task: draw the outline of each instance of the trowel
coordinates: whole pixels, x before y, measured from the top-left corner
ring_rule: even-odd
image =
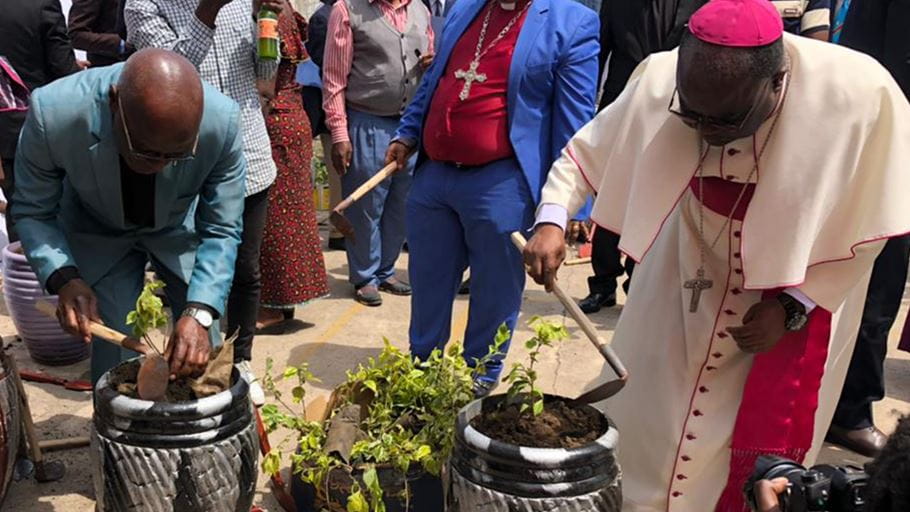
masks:
[[[330,216],[330,223],[345,237],[354,241],[354,228],[350,221],[344,217],[343,212],[354,203],[394,173],[397,169],[397,162],[391,162],[383,168],[332,209]]]
[[[598,350],[616,374],[618,379],[610,381],[582,394],[572,401],[576,403],[587,404],[601,401],[613,396],[623,389],[628,380],[629,374],[621,361],[612,348],[597,331],[595,327],[571,297],[568,296],[558,283],[554,281],[552,287],[552,291],[557,297],[591,342]],[[511,236],[512,242],[522,252],[527,242],[523,235],[518,232],[513,232]]]
[[[164,400],[169,380],[170,367],[160,353],[154,348],[115,330],[95,322],[90,322],[90,328],[91,334],[103,340],[116,345],[142,354],[144,358],[139,370],[137,378],[138,395],[144,400],[159,401]],[[50,317],[57,318],[57,307],[47,301],[38,301],[35,305],[36,309]]]

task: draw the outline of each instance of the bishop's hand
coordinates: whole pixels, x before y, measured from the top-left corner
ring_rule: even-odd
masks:
[[[535,230],[535,234],[528,242],[523,253],[524,262],[529,275],[539,284],[543,284],[548,292],[552,291],[552,286],[556,279],[558,269],[565,259],[566,253],[566,243],[563,229],[553,224],[539,224]]]
[[[752,306],[743,317],[743,325],[739,327],[729,327],[725,330],[732,336],[741,350],[748,353],[762,353],[773,349],[786,332],[786,310],[776,298],[770,298],[762,301]]]

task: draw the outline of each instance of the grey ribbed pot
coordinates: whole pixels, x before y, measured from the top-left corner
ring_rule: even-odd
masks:
[[[232,388],[204,399],[170,403],[143,401],[120,394],[110,386],[111,371],[102,376],[94,388],[95,408],[90,436],[93,477],[98,512],[248,512],[253,501],[258,473],[259,445],[247,383],[235,369],[232,376]],[[139,358],[121,364],[139,366]]]
[[[19,243],[15,242],[3,248],[3,294],[7,308],[20,336],[24,341],[32,359],[40,363],[50,365],[67,365],[86,359],[90,353],[90,347],[79,339],[64,332],[56,319],[47,317],[37,311],[34,306],[39,299],[56,305],[57,297],[46,294],[23,254]]]
[[[447,512],[619,512],[622,506],[621,471],[615,456],[619,433],[612,423],[602,436],[590,444],[574,449],[554,449],[519,446],[492,439],[471,427],[471,420],[482,413],[494,410],[504,399],[506,395],[496,395],[472,402],[460,411],[456,423],[456,442],[450,462],[447,491]],[[547,396],[547,401],[560,397]]]

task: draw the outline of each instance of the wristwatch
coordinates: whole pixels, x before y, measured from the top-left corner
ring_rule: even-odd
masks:
[[[181,316],[190,317],[197,321],[203,328],[208,329],[212,326],[214,320],[212,315],[208,310],[199,307],[189,306],[184,311]]]
[[[787,293],[780,293],[776,298],[783,307],[786,313],[785,326],[786,330],[792,332],[798,331],[804,328],[808,321],[808,317],[804,304]]]

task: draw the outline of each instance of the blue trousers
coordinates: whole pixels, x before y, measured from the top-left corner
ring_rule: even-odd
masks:
[[[99,314],[106,325],[125,334],[132,334],[132,328],[126,325],[126,318],[129,312],[135,309],[135,303],[143,288],[146,265],[150,259],[145,251],[139,249],[129,252],[109,273],[91,286],[98,300]],[[91,365],[91,378],[94,385],[103,374],[121,362],[139,356],[136,352],[122,348],[102,340],[95,338],[92,342]],[[181,278],[162,265],[152,260],[152,266],[158,278],[166,284],[164,290],[170,304],[173,325],[185,308],[188,285]],[[221,337],[217,320],[210,329],[210,336],[213,348],[221,345]],[[168,340],[160,339],[156,332],[150,335],[157,347],[163,351]]]
[[[450,337],[453,303],[465,269],[471,267],[471,288],[468,323],[464,337],[465,357],[469,364],[486,355],[499,326],[505,322],[513,332],[520,309],[525,281],[525,272],[520,253],[509,240],[511,232],[528,230],[533,223],[534,203],[525,178],[516,160],[507,158],[476,169],[460,169],[438,162],[427,162],[416,172],[408,204],[409,277],[413,289],[410,334],[411,351],[416,357],[427,358],[434,348],[442,348]],[[502,369],[502,356],[487,366],[486,379],[497,379]]]
[[[396,263],[405,240],[406,228],[405,210],[407,196],[411,186],[413,159],[408,168],[393,175],[347,209],[344,214],[353,225],[355,240],[346,244],[346,249],[349,268],[349,281],[357,288],[369,285],[378,285],[394,276]],[[352,165],[341,178],[342,192],[345,197],[384,167],[386,151],[398,126],[398,118],[379,117],[348,109],[349,134],[353,149]]]

